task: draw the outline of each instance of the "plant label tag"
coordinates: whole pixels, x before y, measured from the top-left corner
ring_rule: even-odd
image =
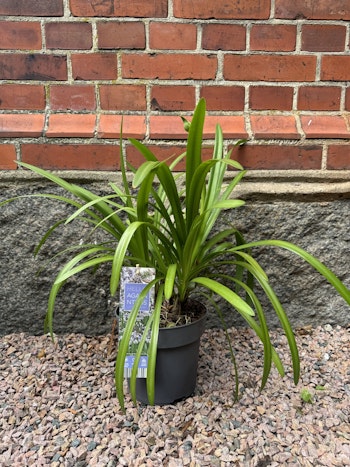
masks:
[[[123,267],[121,272],[120,287],[120,294],[119,327],[118,337],[120,342],[128,320],[133,310],[135,303],[144,289],[155,277],[155,268],[133,267]],[[145,330],[146,325],[150,315],[154,308],[154,287],[152,287],[144,297],[137,314],[135,324],[132,331],[124,366],[124,377],[130,378],[135,359],[135,356]],[[149,336],[147,335],[138,364],[137,378],[147,378]]]

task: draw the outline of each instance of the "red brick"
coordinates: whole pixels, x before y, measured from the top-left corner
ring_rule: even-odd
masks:
[[[17,168],[16,161],[15,163],[16,157],[16,153],[15,146],[10,144],[1,144],[0,147],[0,170],[13,170]]]
[[[101,108],[104,110],[120,110],[139,111],[146,110],[146,89],[144,85],[121,85],[100,85],[100,94]]]
[[[95,91],[94,86],[90,85],[52,85],[50,88],[50,104],[51,110],[73,110],[77,111],[88,110],[93,110],[96,108]]]
[[[51,22],[46,24],[45,23],[46,44],[47,48],[54,49],[72,49],[76,50],[81,49],[90,49],[92,46],[92,26],[90,23],[82,22],[59,22],[57,23]]]
[[[42,47],[40,22],[1,21],[0,22],[0,32],[1,38],[0,45],[0,49],[17,50],[38,50]]]
[[[262,115],[256,116],[252,115],[250,118],[252,130],[254,137],[258,139],[267,139],[271,138],[278,139],[299,139],[300,135],[296,128],[296,124],[294,116],[268,115]]]
[[[43,110],[45,107],[45,89],[43,85],[9,84],[0,85],[0,110]]]
[[[327,169],[334,170],[350,170],[350,145],[331,145],[328,147],[327,164]]]
[[[269,51],[275,51],[279,52],[288,51],[294,51],[296,44],[296,26],[283,24],[274,25],[266,24],[253,24],[251,29],[250,38],[250,50]]]
[[[302,26],[301,43],[301,50],[316,52],[320,51],[339,52],[344,51],[345,47],[346,31],[346,27],[338,25],[310,24],[305,24]]]
[[[247,133],[245,129],[244,117],[238,116],[207,116],[205,121],[203,133],[203,138],[210,139],[214,137],[217,123],[221,126],[225,137],[228,138],[243,138],[247,137]],[[160,116],[150,116],[150,137],[154,139],[184,139],[187,137],[187,133],[184,129],[182,120],[177,116]]]
[[[316,74],[316,56],[260,55],[252,55],[248,56],[238,55],[226,55],[224,58],[224,78],[228,80],[259,81],[278,81],[282,82],[293,81],[314,81]]]
[[[173,163],[175,159],[186,151],[186,145],[167,146],[161,143],[157,145],[146,145],[151,150],[158,160],[165,161],[169,165]],[[131,165],[135,167],[139,167],[145,160],[141,153],[132,145],[128,145],[126,148],[126,154],[127,160]],[[212,158],[213,150],[213,146],[209,144],[203,146],[202,155],[202,160],[208,160]],[[185,170],[186,161],[184,157],[172,170],[176,172]]]
[[[249,99],[249,105],[250,109],[255,110],[291,110],[293,103],[293,88],[288,86],[265,86],[250,86],[249,91],[250,94]]]
[[[0,5],[0,15],[23,16],[63,16],[63,0],[34,0],[1,0]]]
[[[217,64],[217,58],[214,56],[210,56],[199,54],[174,54],[123,54],[122,59],[122,78],[155,79],[214,79],[216,74]]]
[[[301,119],[302,128],[305,134],[306,138],[318,138],[322,139],[327,138],[350,138],[350,132],[348,131],[346,123],[343,117],[334,115],[313,115],[302,116]]]
[[[327,111],[340,110],[341,88],[336,86],[306,86],[304,87],[300,87],[298,93],[298,109],[301,110]]]
[[[106,22],[97,22],[97,32],[99,49],[119,49],[123,48],[128,49],[144,49],[146,44],[145,29],[144,23],[137,21],[120,22],[118,21],[110,21]]]
[[[49,170],[115,170],[119,169],[119,148],[115,145],[93,144],[22,144],[22,161]]]
[[[31,54],[14,54],[0,54],[0,79],[11,80],[38,80],[42,81],[55,80],[67,80],[67,61],[66,57],[53,55]]]
[[[0,137],[21,137],[25,136],[32,137],[41,136],[43,131],[44,125],[44,115],[40,114],[0,114]]]
[[[185,131],[183,123],[181,119],[177,116],[160,116],[150,116],[150,137],[153,139],[186,139],[188,133]]]
[[[350,5],[349,0],[334,0],[331,2],[327,0],[321,0],[317,2],[313,1],[297,0],[292,1],[290,0],[275,0],[275,18],[296,19],[313,19],[346,20],[350,20]]]
[[[302,146],[280,145],[258,145],[246,144],[233,151],[232,157],[243,165],[246,169],[285,170],[320,170],[322,161],[322,146]]]
[[[347,88],[346,92],[345,105],[345,110],[350,111],[350,88]]]
[[[90,54],[72,54],[72,68],[73,78],[76,80],[109,80],[117,78],[117,58],[115,54],[111,53],[94,53]]]
[[[202,48],[209,50],[219,50],[238,51],[246,49],[246,30],[245,26],[233,24],[222,24],[216,23],[210,24],[204,24],[202,28]]]
[[[92,1],[82,0],[70,0],[70,7],[71,13],[75,16],[80,16],[99,17],[103,16],[108,17],[150,17],[154,18],[161,17],[166,17],[168,12],[168,0],[158,0],[154,1],[136,0],[132,1],[128,0],[97,0]]]
[[[205,121],[203,134],[203,138],[214,138],[215,135],[216,125],[219,124],[223,130],[224,138],[247,138],[248,135],[245,128],[245,122],[243,116],[221,116],[211,115],[206,117]]]
[[[244,110],[245,94],[245,88],[242,86],[203,86],[200,91],[201,97],[206,98],[207,110],[230,111],[240,111]]]
[[[151,109],[158,111],[171,111],[192,110],[195,106],[195,88],[191,86],[181,85],[173,85],[175,86],[168,85],[160,86],[156,85],[151,87]]]
[[[49,125],[45,135],[48,137],[94,137],[96,115],[92,114],[51,114],[49,118]]]
[[[321,80],[330,81],[350,81],[350,56],[330,55],[326,55],[322,57],[321,66]]]
[[[150,49],[181,50],[192,50],[196,49],[197,41],[197,27],[193,24],[169,23],[151,22],[149,27],[150,41]]]
[[[260,1],[246,0],[243,2],[240,0],[232,0],[229,2],[226,0],[173,0],[174,17],[187,18],[192,18],[209,19],[213,18],[218,19],[268,19],[270,15],[270,0],[258,0]]]
[[[99,123],[98,132],[98,138],[119,138],[120,136],[121,123],[123,117],[123,137],[127,138],[134,137],[132,138],[144,139],[146,132],[146,124],[144,116],[126,115],[123,116],[119,115],[101,115]]]

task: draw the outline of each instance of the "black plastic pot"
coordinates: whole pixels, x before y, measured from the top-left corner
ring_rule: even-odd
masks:
[[[159,332],[155,381],[155,404],[158,405],[170,404],[187,397],[193,393],[196,386],[200,338],[204,331],[205,327],[206,313],[200,319],[188,325],[168,328],[161,328]],[[149,403],[147,395],[146,379],[140,377],[136,382],[136,397],[138,401],[147,404]]]

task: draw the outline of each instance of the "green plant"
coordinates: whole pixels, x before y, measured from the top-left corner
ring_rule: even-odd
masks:
[[[303,402],[308,403],[313,403],[313,399],[312,395],[309,390],[304,388],[304,389],[301,390],[300,395],[301,398]]]
[[[244,201],[231,198],[234,190],[246,172],[224,149],[222,129],[217,125],[212,158],[205,161],[202,155],[202,139],[206,108],[203,98],[196,107],[191,123],[183,120],[188,133],[186,152],[172,161],[160,161],[145,145],[134,139],[130,140],[146,160],[133,174],[132,187],[128,182],[125,162],[121,151],[122,188],[110,183],[111,193],[105,196],[99,196],[86,189],[66,181],[45,170],[22,163],[20,165],[42,175],[68,192],[73,198],[48,194],[43,196],[57,199],[74,207],[76,211],[67,218],[55,223],[38,244],[38,252],[54,230],[64,223],[83,220],[94,229],[100,229],[108,236],[107,240],[98,244],[78,245],[64,252],[74,253],[72,258],[60,269],[50,292],[45,325],[52,335],[55,298],[66,280],[88,268],[95,268],[104,263],[111,263],[110,289],[113,296],[117,291],[122,267],[138,265],[155,268],[156,277],[141,293],[131,312],[119,346],[115,369],[116,390],[120,404],[124,408],[123,371],[125,357],[141,303],[151,287],[157,288],[155,306],[146,327],[144,337],[151,330],[147,384],[149,402],[154,401],[154,381],[158,333],[163,306],[175,308],[179,316],[184,313],[186,303],[194,293],[210,301],[223,320],[220,310],[212,298],[213,293],[229,303],[246,321],[262,342],[264,350],[264,361],[261,388],[265,386],[273,362],[282,376],[285,368],[271,342],[263,308],[254,290],[256,284],[264,291],[277,315],[288,340],[292,362],[295,384],[299,380],[300,365],[296,341],[286,314],[261,266],[252,256],[252,250],[257,247],[278,247],[286,249],[298,255],[312,266],[328,280],[350,305],[350,291],[324,264],[296,245],[280,240],[264,240],[246,243],[241,233],[233,226],[228,226],[219,232],[215,230],[219,216],[226,210],[243,207]],[[142,347],[142,341],[138,349],[130,384],[131,395],[135,401],[136,370]],[[185,170],[182,174],[172,170],[185,157]],[[225,184],[224,178],[228,168],[234,170],[232,180]],[[236,365],[236,397],[239,391]],[[233,351],[230,346],[232,359],[235,366]]]

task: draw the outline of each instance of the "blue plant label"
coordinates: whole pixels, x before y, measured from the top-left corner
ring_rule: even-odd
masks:
[[[136,354],[145,331],[149,317],[153,310],[154,306],[154,288],[152,287],[147,291],[144,292],[145,287],[155,278],[155,270],[152,268],[130,267],[124,267],[121,272],[120,287],[119,334],[119,341],[122,339],[128,320],[131,316],[136,317],[130,338],[124,365],[124,376],[130,379],[133,368],[135,362]],[[149,341],[150,336],[147,334],[137,366],[137,378],[147,378],[148,355]],[[146,293],[143,298],[137,310],[137,301],[142,293]]]
[[[137,299],[144,288],[145,288],[146,284],[140,283],[125,283],[124,298],[124,305],[123,307],[124,311],[131,311]],[[148,292],[142,303],[140,307],[139,311],[145,312],[150,311],[150,295]]]

